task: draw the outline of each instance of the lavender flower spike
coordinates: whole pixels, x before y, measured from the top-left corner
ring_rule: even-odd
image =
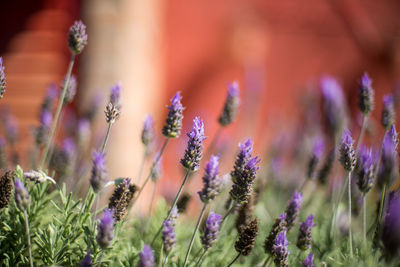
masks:
[[[295,191],[292,199],[286,209],[286,227],[288,231],[293,227],[296,220],[300,212],[301,205],[302,201],[302,194]]]
[[[297,247],[302,250],[306,250],[311,248],[312,242],[312,229],[315,225],[313,222],[314,215],[310,214],[306,221],[301,224],[300,227],[297,242]]]
[[[396,193],[391,193],[389,196],[388,208],[387,208],[385,217],[383,225],[382,236],[382,240],[386,250],[388,254],[392,256],[399,255],[400,249],[400,196]]]
[[[321,137],[314,139],[314,144],[313,144],[311,156],[308,163],[307,170],[307,178],[311,179],[314,175],[315,170],[317,165],[320,160],[323,153],[324,147],[324,142],[322,138]]]
[[[23,184],[19,179],[15,179],[14,186],[15,190],[14,188],[15,201],[17,205],[18,208],[23,211],[24,210],[26,210],[29,206],[30,201],[30,197],[26,189]]]
[[[232,180],[234,181],[240,176],[243,171],[245,166],[251,158],[253,149],[253,144],[251,139],[247,139],[244,143],[239,143],[239,152],[236,157],[234,168],[234,169],[231,173]]]
[[[359,91],[359,107],[361,112],[366,116],[373,110],[374,104],[374,91],[371,85],[372,82],[370,78],[367,73],[364,73],[361,79],[361,81]]]
[[[91,259],[91,251],[89,250],[86,255],[84,259],[82,261],[79,266],[82,267],[93,267],[93,263]]]
[[[219,179],[218,174],[219,160],[219,156],[212,155],[214,156],[211,156],[209,161],[206,166],[205,171],[205,173],[203,177],[203,182],[204,186],[202,191],[198,192],[200,198],[203,203],[207,203],[211,200],[215,198],[218,194],[220,190],[221,186],[221,179]]]
[[[206,220],[206,224],[204,232],[202,237],[201,238],[201,242],[203,246],[204,250],[207,250],[212,247],[212,246],[216,241],[218,237],[219,233],[220,225],[222,220],[222,216],[213,212],[210,212],[208,219]]]
[[[5,67],[3,65],[3,59],[4,58],[0,57],[0,99],[3,98],[4,94],[6,90],[6,85],[5,72],[4,74]]]
[[[286,231],[282,231],[277,237],[274,243],[273,247],[273,251],[274,261],[276,265],[276,266],[285,267],[289,266],[288,259],[290,252],[288,248],[289,243],[286,237]]]
[[[113,104],[115,107],[120,108],[120,102],[121,96],[122,86],[121,82],[117,82],[114,86],[111,87],[111,90],[109,102]]]
[[[87,45],[87,41],[88,37],[86,33],[86,26],[81,22],[83,21],[75,21],[75,22],[71,27],[69,31],[68,38],[68,44],[71,51],[74,55],[80,54],[83,50],[86,45]]]
[[[381,163],[379,171],[378,182],[379,187],[385,184],[390,187],[392,182],[394,181],[396,176],[398,167],[398,163],[395,143],[390,135],[386,134],[383,140],[382,148]]]
[[[144,122],[141,136],[141,140],[144,145],[146,148],[146,154],[151,146],[152,147],[155,135],[154,130],[154,121],[152,116],[151,115],[147,115]]]
[[[264,248],[265,252],[272,255],[273,253],[273,247],[275,240],[279,233],[285,230],[286,228],[286,214],[284,213],[282,214],[281,214],[279,218],[276,219],[269,234],[265,240],[264,244]]]
[[[114,236],[114,226],[113,211],[109,209],[106,209],[103,214],[103,218],[99,221],[97,238],[96,239],[100,247],[103,249],[107,248],[112,245],[112,243]]]
[[[174,231],[174,226],[175,222],[172,222],[171,219],[169,219],[163,222],[162,238],[163,242],[163,249],[165,254],[168,255],[171,251],[175,245],[177,241],[176,237],[176,233]]]
[[[392,95],[385,95],[383,98],[383,109],[381,117],[381,123],[385,130],[387,130],[394,124],[395,120],[395,115],[394,100]]]
[[[139,253],[139,260],[138,267],[154,267],[155,265],[155,261],[153,252],[150,246],[148,245],[144,245],[143,251]]]
[[[359,151],[359,155],[357,175],[357,184],[360,191],[364,194],[368,193],[371,188],[372,188],[375,177],[375,167],[376,161],[373,157],[373,154],[371,149],[367,149],[365,146],[361,146]]]
[[[207,139],[204,135],[204,126],[203,122],[199,117],[195,117],[193,121],[193,127],[191,131],[187,135],[189,138],[187,148],[185,151],[184,158],[180,161],[184,168],[192,172],[197,171],[200,165],[200,161],[202,157],[203,143],[204,139]]]
[[[356,164],[356,157],[353,145],[353,140],[348,130],[344,130],[342,137],[340,146],[339,151],[339,160],[343,167],[347,172],[349,172],[353,171]]]
[[[104,186],[108,181],[109,179],[107,170],[105,164],[105,154],[100,152],[101,151],[95,151],[93,154],[93,165],[91,173],[90,183],[95,193],[98,193]]]
[[[119,81],[116,85],[111,87],[111,90],[109,102],[104,112],[105,112],[106,118],[106,122],[110,124],[114,123],[119,117],[121,108],[120,99],[122,87],[120,82]]]
[[[396,130],[395,125],[393,124],[390,129],[387,133],[389,135],[393,142],[395,146],[396,147],[394,147],[397,152],[397,150],[399,142],[399,135]]]
[[[314,256],[312,252],[311,251],[305,259],[303,263],[302,262],[302,267],[315,267],[314,262],[313,264]]]
[[[234,120],[237,114],[238,107],[240,103],[239,94],[239,86],[237,81],[232,82],[234,83],[228,85],[228,92],[224,107],[218,120],[218,121],[221,126],[226,126],[232,123]]]
[[[171,104],[168,108],[169,110],[165,124],[162,130],[162,134],[167,138],[178,138],[180,135],[181,130],[182,126],[183,112],[184,109],[181,103],[182,96],[181,98],[180,92],[177,92],[171,100]]]

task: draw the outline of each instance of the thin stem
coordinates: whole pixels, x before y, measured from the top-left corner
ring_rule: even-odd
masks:
[[[356,149],[356,153],[358,152],[364,135],[367,123],[368,116],[363,116],[362,124],[359,137],[358,137]]]
[[[266,267],[268,262],[269,262],[270,258],[271,258],[270,255],[268,255],[265,260],[262,266],[262,267]]]
[[[93,233],[95,230],[95,223],[98,207],[99,206],[100,192],[96,194],[95,195],[96,200],[95,205],[95,209],[93,214],[93,218],[92,225]]]
[[[223,218],[221,222],[221,226],[222,224],[225,220],[231,213],[234,209],[235,207],[235,203],[232,204],[232,205],[226,213]]]
[[[207,207],[207,203],[204,203],[203,207],[199,216],[195,229],[191,238],[190,244],[185,257],[184,266],[185,267],[187,263],[187,261],[189,257],[193,244],[195,236],[197,232],[206,208]]]
[[[352,211],[351,196],[351,172],[348,172],[348,208],[349,226],[349,247],[350,257],[353,257],[352,240],[352,214],[351,209]]]
[[[103,142],[101,152],[104,153],[109,137],[112,125],[111,121],[109,124],[108,122],[108,126],[107,130],[106,135]]]
[[[104,255],[104,250],[101,250],[98,262],[98,265],[96,266],[101,267],[102,260]]]
[[[206,249],[205,249],[197,261],[195,267],[197,267],[199,265],[207,251]]]
[[[366,194],[364,194],[363,197],[363,232],[364,244],[366,241]]]
[[[164,260],[162,264],[162,267],[164,267],[167,262],[168,258],[168,253],[166,256],[165,254]]]
[[[380,205],[379,207],[379,211],[378,222],[380,222],[382,218],[384,206],[384,201],[386,194],[386,183],[384,183],[381,195]]]
[[[151,217],[152,209],[153,204],[155,195],[156,187],[156,182],[154,182],[153,185],[151,197],[149,208],[149,217]]]
[[[339,196],[336,202],[333,210],[333,214],[331,224],[331,235],[333,235],[333,231],[336,221],[337,214],[338,208],[340,203],[343,198],[344,194],[346,190],[346,186],[348,177],[346,177],[346,181],[343,184],[341,190],[339,194]]]
[[[68,88],[71,75],[75,59],[75,54],[72,54],[67,73],[66,79],[62,93],[60,97],[58,105],[52,125],[46,146],[43,154],[42,157],[39,169],[43,169],[44,167],[51,143],[54,136],[54,134],[58,121],[62,108],[64,105],[64,99]]]
[[[234,264],[237,259],[241,256],[241,253],[238,253],[238,254],[234,259],[227,267],[229,267]]]
[[[174,207],[175,207],[178,200],[180,196],[186,182],[188,177],[189,177],[189,170],[187,170],[183,181],[173,202],[173,203],[167,214],[166,218],[163,221],[168,220]],[[161,224],[161,226],[154,237],[151,243],[151,247],[152,246],[159,235],[161,233],[162,229],[163,226]]]
[[[59,120],[61,123],[57,124],[54,135],[55,140],[56,139],[58,135],[63,119],[65,111],[65,109],[62,109],[61,112],[59,119]],[[48,155],[46,161],[45,160],[45,165],[48,166],[49,162],[50,162],[52,157],[54,153],[54,146],[51,146],[49,149]]]
[[[30,266],[33,267],[32,253],[32,249],[30,235],[30,231],[29,224],[28,215],[26,210],[24,210],[25,226],[28,249],[29,254],[29,258]]]

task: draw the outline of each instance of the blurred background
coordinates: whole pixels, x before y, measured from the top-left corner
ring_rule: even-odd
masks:
[[[148,0],[144,1],[122,0],[15,0],[0,2],[0,55],[4,57],[7,79],[7,90],[0,108],[8,107],[17,120],[19,132],[17,150],[23,160],[32,145],[31,129],[38,124],[39,108],[51,82],[59,85],[65,74],[70,56],[66,40],[68,29],[79,18],[87,25],[88,45],[78,59],[74,72],[78,79],[78,93],[64,118],[71,121],[84,113],[95,97],[99,99],[100,110],[92,128],[95,138],[100,141],[107,127],[102,113],[110,86],[121,80],[123,86],[121,119],[113,127],[107,159],[111,177],[133,177],[137,175],[144,148],[139,141],[144,117],[149,113],[154,115],[158,135],[164,122],[169,100],[177,90],[182,91],[185,113],[183,134],[191,128],[193,118],[198,115],[205,121],[205,130],[209,140],[205,143],[206,149],[218,129],[217,119],[223,106],[228,83],[237,80],[241,89],[242,104],[237,121],[225,129],[217,145],[218,150],[227,149],[226,161],[233,162],[237,142],[249,136],[255,139],[256,153],[263,154],[273,137],[296,127],[308,127],[301,120],[300,111],[308,96],[319,92],[318,82],[321,75],[329,74],[338,78],[344,89],[350,105],[350,116],[358,122],[357,92],[362,74],[365,70],[372,77],[376,101],[373,117],[379,120],[382,107],[382,95],[393,92],[398,96],[396,82],[400,73],[400,2],[396,0],[375,1],[371,0],[313,0],[305,1],[283,0],[279,1],[267,0],[184,0]],[[175,194],[175,181],[182,181],[182,171],[178,163],[185,149],[187,138],[182,134],[181,138],[171,141],[163,158],[164,172],[159,189],[164,195]],[[231,164],[222,167],[221,173],[230,172]],[[62,125],[68,127],[66,119]],[[319,113],[318,108],[311,112]]]

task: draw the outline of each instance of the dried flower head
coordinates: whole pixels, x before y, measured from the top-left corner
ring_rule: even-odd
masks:
[[[383,126],[385,130],[389,130],[389,128],[393,125],[395,121],[395,117],[394,100],[392,95],[385,95],[383,98],[383,109],[381,119],[382,126]]]
[[[400,247],[400,196],[396,193],[391,193],[389,196],[388,206],[386,212],[383,224],[382,233],[381,237],[386,250],[390,256],[399,255]]]
[[[201,238],[201,242],[203,246],[204,250],[207,250],[212,247],[212,246],[216,241],[219,235],[220,225],[222,220],[222,216],[211,211],[206,222],[205,229],[203,234]]]
[[[314,139],[314,144],[313,144],[311,156],[308,163],[307,170],[307,178],[311,179],[314,175],[315,170],[317,165],[320,160],[323,153],[324,147],[324,142],[322,138],[321,137]]]
[[[353,140],[348,129],[343,132],[339,151],[339,160],[343,167],[347,172],[349,172],[353,171],[357,161],[353,145]]]
[[[93,267],[93,263],[91,259],[91,251],[89,250],[84,258],[81,262],[79,266],[82,267]]]
[[[264,248],[265,252],[271,255],[273,254],[273,247],[276,237],[277,239],[278,234],[286,229],[286,214],[284,213],[282,214],[281,214],[279,218],[276,219],[269,234],[265,240],[264,244]]]
[[[202,157],[203,142],[206,138],[204,135],[204,126],[203,122],[199,117],[195,117],[193,121],[193,126],[191,131],[187,135],[189,139],[187,147],[185,151],[184,157],[180,161],[183,167],[192,172],[197,171],[200,165],[200,161]]]
[[[299,249],[304,250],[310,249],[312,245],[312,229],[315,225],[313,222],[314,215],[310,214],[306,221],[301,224],[300,227],[297,242],[296,244]]]
[[[0,57],[0,99],[3,98],[4,94],[6,90],[6,86],[5,71],[4,73],[5,67],[3,65],[3,59],[4,58]]]
[[[305,259],[302,264],[302,267],[315,267],[314,262],[313,264],[314,256],[312,252],[310,252]]]
[[[109,102],[105,109],[106,121],[107,123],[112,124],[119,118],[121,111],[121,105],[120,100],[121,96],[122,86],[120,82],[119,81],[116,85],[112,86],[110,91],[111,91],[110,95]]]
[[[109,201],[108,209],[113,210],[113,216],[115,221],[118,222],[125,216],[129,205],[133,197],[133,195],[130,190],[130,180],[129,178],[125,178],[115,189]]]
[[[253,198],[252,196],[247,203],[245,203],[239,207],[238,214],[236,220],[236,225],[235,225],[238,232],[240,232],[245,225],[246,225],[252,220],[254,211],[254,205],[252,200]]]
[[[72,102],[76,94],[77,90],[77,80],[75,75],[71,75],[69,79],[68,85],[66,89],[66,93],[65,95],[63,104],[66,105]],[[66,85],[66,78],[68,77],[64,77],[64,78],[61,85],[62,90]]]
[[[103,214],[103,218],[99,221],[98,227],[98,231],[96,239],[99,246],[103,249],[110,247],[112,243],[114,236],[114,226],[113,211],[109,209],[106,209]]]
[[[209,202],[209,201],[214,199],[219,193],[221,186],[221,179],[219,179],[218,174],[219,160],[219,156],[212,155],[210,158],[209,162],[207,164],[205,169],[205,173],[203,177],[203,183],[204,185],[202,191],[198,192],[199,195],[202,202],[205,203]]]
[[[93,154],[93,164],[91,174],[90,183],[94,191],[94,192],[98,193],[104,186],[108,181],[109,180],[108,173],[106,168],[105,159],[105,154],[100,152],[101,151],[95,151]]]
[[[175,222],[172,222],[171,219],[169,219],[165,221],[164,220],[163,225],[162,235],[163,247],[164,252],[167,256],[169,254],[175,245],[177,241],[176,236],[174,229]]]
[[[154,128],[154,121],[152,116],[151,115],[147,115],[144,121],[143,128],[141,136],[141,140],[143,144],[144,144],[146,148],[146,152],[148,153],[149,148],[153,146],[154,139],[155,135]]]
[[[376,159],[374,159],[374,154],[373,154],[371,149],[367,149],[365,146],[361,146],[359,152],[359,158],[357,164],[358,164],[357,169],[357,184],[360,191],[364,194],[368,193],[368,191],[372,188],[375,178],[375,169]]]
[[[182,96],[181,98],[180,92],[177,92],[171,100],[171,104],[168,108],[169,110],[164,127],[163,126],[162,133],[163,135],[168,138],[178,138],[180,135],[181,130],[182,126],[183,112],[184,109],[181,103]]]
[[[139,254],[139,260],[138,267],[154,267],[155,265],[155,261],[153,252],[150,246],[145,244],[143,249]]]
[[[13,177],[14,173],[12,171],[8,171],[4,173],[4,174],[0,179],[0,209],[5,208],[7,207],[9,202],[11,199],[13,187]]]
[[[235,162],[233,171],[231,172],[231,176],[233,181],[239,177],[243,171],[246,164],[251,158],[253,149],[253,144],[251,139],[247,139],[244,143],[239,143],[239,153],[237,154]]]
[[[54,179],[49,176],[43,171],[39,170],[40,171],[34,170],[30,170],[32,171],[24,172],[23,174],[25,179],[27,179],[35,183],[35,184],[40,183],[42,183],[46,181],[50,181],[54,183],[55,185],[55,183]]]
[[[72,53],[76,55],[81,53],[86,45],[87,45],[87,41],[88,37],[86,33],[86,26],[81,22],[83,21],[75,21],[75,22],[71,27],[69,31],[68,38],[68,44],[70,49]]]
[[[242,230],[239,234],[238,240],[236,241],[235,246],[236,251],[242,255],[246,256],[250,254],[254,246],[255,242],[258,232],[258,221],[259,220],[255,219],[251,221],[246,226],[242,228]]]
[[[286,226],[288,232],[292,227],[293,227],[295,222],[299,215],[302,201],[302,194],[295,191],[293,196],[286,209]]]
[[[288,248],[289,243],[286,237],[286,232],[285,230],[281,232],[280,232],[276,239],[275,240],[273,247],[273,251],[274,261],[276,265],[277,266],[281,267],[285,267],[289,266],[288,259],[290,252]]]
[[[238,108],[240,103],[239,94],[239,86],[237,81],[232,82],[234,83],[228,85],[228,90],[227,97],[225,101],[224,107],[218,120],[219,124],[223,126],[226,126],[232,123],[236,117]]]
[[[106,118],[106,122],[110,124],[116,123],[114,122],[119,118],[120,114],[120,112],[118,108],[116,107],[111,103],[109,103],[106,107],[104,111]]]
[[[29,207],[30,201],[30,197],[26,189],[23,184],[19,179],[15,179],[14,186],[14,191],[15,201],[17,205],[17,207],[21,210],[25,210]]]
[[[359,106],[360,110],[364,115],[368,115],[373,110],[374,104],[374,91],[371,85],[372,83],[371,79],[370,78],[367,73],[364,73],[361,79],[359,91]]]

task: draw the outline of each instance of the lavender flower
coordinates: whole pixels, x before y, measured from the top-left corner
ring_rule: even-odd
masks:
[[[235,118],[237,114],[238,107],[240,103],[239,94],[239,87],[238,82],[234,81],[233,83],[228,85],[228,92],[224,107],[218,120],[221,126],[226,126],[232,123]]]
[[[35,133],[35,141],[37,145],[39,147],[46,143],[48,138],[48,133],[49,133],[52,121],[52,115],[50,111],[46,110],[42,110],[42,112],[40,118],[40,123],[41,123],[38,127]]]
[[[368,193],[369,191],[372,187],[374,181],[375,175],[375,167],[376,161],[373,157],[373,154],[371,149],[367,149],[365,146],[361,146],[359,151],[359,155],[357,175],[357,184],[360,191],[364,194]]]
[[[104,112],[105,112],[106,118],[106,122],[111,124],[113,123],[119,118],[121,106],[120,102],[122,87],[120,82],[119,81],[116,85],[111,87],[111,90],[109,102]]]
[[[0,209],[7,207],[9,202],[11,199],[13,187],[13,172],[11,171],[7,171],[1,176],[0,181]]]
[[[171,251],[175,245],[177,241],[176,237],[176,233],[174,231],[174,226],[175,222],[173,222],[169,219],[163,222],[162,238],[163,242],[163,249],[165,254],[168,255]]]
[[[322,166],[317,175],[317,177],[318,181],[322,184],[326,184],[326,182],[332,170],[335,158],[335,149],[332,149],[328,154],[325,159]]]
[[[398,147],[399,141],[399,137],[394,124],[393,124],[390,129],[387,133],[389,135],[393,142],[395,146],[395,147],[396,152]]]
[[[206,224],[204,232],[201,238],[201,242],[203,246],[204,250],[207,250],[212,247],[212,246],[216,241],[219,235],[220,225],[222,220],[222,216],[211,211],[207,220],[206,219]]]
[[[114,236],[114,226],[113,211],[109,209],[106,209],[103,214],[103,218],[99,221],[98,227],[98,231],[96,239],[98,243],[99,246],[103,249],[105,249],[112,245],[112,243]]]
[[[0,99],[3,98],[4,94],[6,90],[6,85],[5,72],[4,74],[5,67],[3,65],[3,59],[4,58],[0,57]]]
[[[181,128],[182,128],[183,110],[184,109],[181,103],[182,96],[181,98],[180,92],[177,92],[171,100],[171,104],[168,108],[169,110],[165,124],[162,130],[163,135],[167,138],[177,138],[180,136]]]
[[[204,186],[202,191],[198,192],[200,198],[203,203],[207,203],[211,200],[215,198],[218,194],[220,190],[221,186],[221,179],[218,178],[218,176],[219,156],[218,156],[212,155],[214,156],[211,156],[209,161],[206,166],[205,171],[205,173],[203,177],[203,182]]]
[[[293,197],[289,203],[289,204],[286,209],[285,214],[286,212],[286,226],[288,232],[293,226],[299,214],[301,206],[302,200],[302,194],[295,191]]]
[[[82,261],[79,266],[82,267],[92,267],[93,265],[93,263],[91,259],[91,254],[90,250],[89,250],[86,255],[85,257]]]
[[[105,154],[104,154],[99,151],[95,151],[93,154],[93,164],[92,168],[91,175],[90,183],[95,193],[98,193],[104,186],[108,181],[109,179],[107,170],[105,164]]]
[[[235,243],[235,247],[236,251],[242,255],[246,256],[250,254],[254,246],[255,241],[258,234],[258,221],[259,220],[255,219],[245,226],[239,234],[239,238],[238,239]]]
[[[286,231],[282,231],[277,237],[274,243],[273,247],[273,251],[274,261],[276,265],[276,266],[285,267],[289,266],[288,259],[288,257],[290,253],[288,249],[289,242],[288,241],[286,237]]]
[[[151,115],[147,115],[144,122],[141,137],[142,142],[145,146],[146,147],[146,151],[148,151],[150,147],[152,147],[154,140],[155,135],[154,130],[154,123],[153,118]]]
[[[50,181],[54,183],[54,184],[56,183],[53,178],[49,177],[45,172],[41,171],[31,170],[32,171],[25,172],[23,173],[24,179],[27,179],[35,183],[35,184],[40,183],[47,181]]]
[[[312,244],[312,229],[315,225],[313,222],[314,215],[310,214],[306,221],[301,224],[300,227],[297,242],[297,247],[302,250],[306,250],[311,248]]]
[[[66,90],[66,94],[65,95],[63,104],[66,105],[72,102],[76,94],[77,90],[77,80],[75,76],[76,75],[71,75],[69,81],[68,86]],[[62,90],[65,86],[67,77],[64,77],[63,81],[62,82]]]
[[[378,179],[378,182],[379,186],[383,186],[383,184],[388,184],[386,185],[390,186],[396,176],[398,167],[397,155],[396,154],[395,144],[392,137],[390,135],[386,134],[383,140],[382,148],[381,161]]]
[[[327,120],[327,125],[331,134],[331,136],[335,138],[341,131],[344,123],[345,103],[344,97],[341,86],[339,84],[334,78],[329,76],[326,76],[321,79],[321,83],[320,83],[322,91],[322,96],[324,101],[323,110],[325,116]]]
[[[234,169],[231,173],[232,180],[234,181],[240,176],[243,171],[246,164],[250,159],[252,155],[253,147],[252,140],[248,138],[245,142],[241,143],[239,143],[239,152],[236,157],[234,168]]]
[[[265,252],[272,255],[273,253],[273,247],[275,240],[280,232],[286,230],[286,214],[284,213],[282,214],[281,214],[279,218],[276,219],[269,234],[266,238],[264,244],[264,248]]]
[[[374,104],[374,91],[371,85],[372,82],[370,78],[367,73],[364,73],[361,79],[361,81],[359,91],[359,107],[361,112],[366,116],[373,110]]]
[[[383,109],[381,119],[382,126],[383,126],[385,130],[387,130],[394,124],[395,118],[394,100],[392,95],[385,95],[383,98]]]
[[[111,90],[109,102],[113,104],[115,107],[119,108],[120,106],[120,102],[121,96],[122,86],[121,82],[117,82],[117,84],[111,87]]]
[[[127,211],[130,202],[133,196],[133,195],[130,190],[130,180],[129,178],[125,178],[115,189],[109,201],[109,205],[108,206],[110,210],[113,210],[113,216],[116,222],[121,221],[121,220],[125,215]]]
[[[29,206],[30,201],[30,197],[26,189],[23,184],[19,179],[15,179],[14,185],[15,191],[14,190],[15,201],[17,205],[17,206],[21,211],[26,210]]]
[[[200,165],[200,161],[202,157],[203,143],[204,139],[207,139],[204,135],[204,128],[203,121],[199,117],[195,117],[193,121],[193,127],[191,131],[187,135],[189,138],[187,148],[185,151],[184,158],[180,161],[184,168],[192,172],[197,171]]]
[[[139,260],[138,267],[154,267],[155,265],[155,261],[152,249],[151,248],[149,245],[144,245],[143,251],[139,253]]]
[[[353,140],[348,130],[345,130],[342,135],[341,143],[340,145],[339,152],[340,156],[339,160],[343,167],[347,172],[349,172],[353,171],[356,164],[356,157],[353,145]]]
[[[307,173],[307,177],[310,178],[312,178],[314,174],[315,170],[316,167],[321,158],[324,148],[324,142],[322,138],[316,138],[314,141],[314,143],[312,149],[312,153],[308,163]]]
[[[389,254],[393,256],[398,255],[400,248],[400,196],[396,193],[391,193],[389,196],[388,206],[384,220],[382,231],[382,240],[386,250]]]
[[[312,252],[310,252],[303,262],[302,265],[302,267],[315,267],[314,262],[313,264],[314,256]]]
[[[175,205],[172,209],[169,220],[171,221],[171,225],[174,226],[176,225],[176,221],[179,215],[178,209]]]
[[[70,49],[72,53],[76,55],[81,53],[86,45],[87,45],[87,41],[88,37],[86,33],[86,26],[81,22],[83,21],[75,21],[75,22],[71,27],[69,31],[68,38],[68,44]]]

